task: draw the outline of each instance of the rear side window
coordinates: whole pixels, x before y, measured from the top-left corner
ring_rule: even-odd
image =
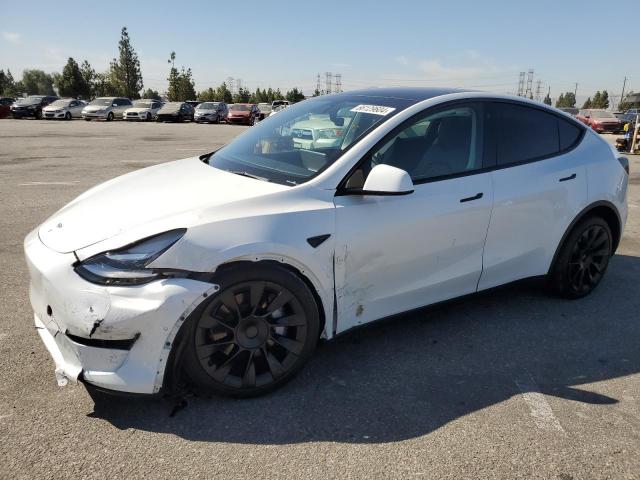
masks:
[[[553,155],[559,152],[560,146],[557,117],[552,114],[536,109],[525,106],[503,103],[495,103],[493,110],[494,129],[496,144],[496,154],[497,166],[526,162],[539,158]]]
[[[560,144],[560,151],[565,150],[571,148],[579,139],[581,135],[582,131],[579,127],[563,119],[557,118],[558,125]]]

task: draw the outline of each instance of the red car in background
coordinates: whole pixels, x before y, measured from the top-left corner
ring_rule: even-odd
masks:
[[[16,101],[12,98],[7,97],[3,97],[1,98],[0,99],[0,118],[5,118],[10,115],[10,108],[12,104]]]
[[[621,133],[625,124],[622,122],[611,113],[601,109],[581,109],[575,117],[581,122],[590,127],[595,131],[599,133]]]
[[[259,119],[260,112],[257,105],[248,103],[238,103],[229,105],[228,112],[227,123],[254,125],[258,117]]]

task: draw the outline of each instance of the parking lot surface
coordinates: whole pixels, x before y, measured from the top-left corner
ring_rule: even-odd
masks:
[[[280,391],[258,399],[188,398],[186,407],[169,416],[176,402],[163,399],[90,396],[83,386],[58,387],[53,374],[53,363],[34,329],[28,294],[28,276],[21,245],[26,234],[60,207],[91,186],[118,175],[161,162],[206,153],[231,140],[246,127],[221,125],[96,123],[0,120],[0,214],[1,308],[0,315],[0,478],[450,478],[539,478],[552,479],[640,478],[640,175],[640,158],[631,156],[629,218],[623,240],[600,287],[588,298],[572,302],[548,296],[538,281],[523,282],[356,330],[321,346],[303,373]]]

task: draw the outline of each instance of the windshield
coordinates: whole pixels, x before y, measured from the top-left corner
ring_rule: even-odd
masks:
[[[170,102],[163,105],[160,111],[163,112],[174,112],[180,110],[180,109],[183,104],[183,102]]]
[[[114,98],[97,98],[92,101],[91,101],[89,105],[98,106],[111,106],[114,100]]]
[[[248,111],[250,110],[250,106],[249,105],[239,104],[234,104],[229,107],[230,110],[239,111]]]
[[[204,110],[216,109],[218,105],[218,103],[209,102],[205,102],[198,105],[197,109]]]
[[[252,127],[230,144],[210,156],[207,162],[213,167],[286,185],[295,185],[303,183],[314,177],[338,159],[352,145],[373,128],[414,103],[412,100],[371,96],[342,94],[329,96],[321,96],[298,103]]]
[[[602,110],[592,110],[591,112],[591,116],[595,118],[615,118],[615,116],[609,112]]]
[[[50,104],[51,107],[65,107],[69,105],[72,100],[68,99],[61,99],[55,101]]]
[[[133,106],[135,107],[142,108],[152,108],[152,102],[145,100],[138,100],[133,102]]]
[[[23,99],[16,100],[16,104],[21,105],[26,105],[37,104],[41,102],[44,97],[42,96],[30,96]]]

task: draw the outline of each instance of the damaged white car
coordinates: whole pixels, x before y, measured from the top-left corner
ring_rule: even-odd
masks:
[[[376,89],[319,97],[298,103],[246,131],[230,144],[214,153],[142,169],[92,188],[53,215],[24,240],[31,278],[30,293],[37,330],[54,360],[60,384],[79,380],[101,389],[150,394],[169,389],[179,371],[204,390],[244,397],[264,393],[288,381],[309,359],[319,338],[329,339],[353,327],[384,317],[528,277],[546,275],[557,294],[572,298],[583,297],[599,285],[625,225],[628,165],[597,135],[564,113],[526,99],[454,90],[422,89]],[[331,142],[300,142],[299,123],[315,119],[330,130]]]

